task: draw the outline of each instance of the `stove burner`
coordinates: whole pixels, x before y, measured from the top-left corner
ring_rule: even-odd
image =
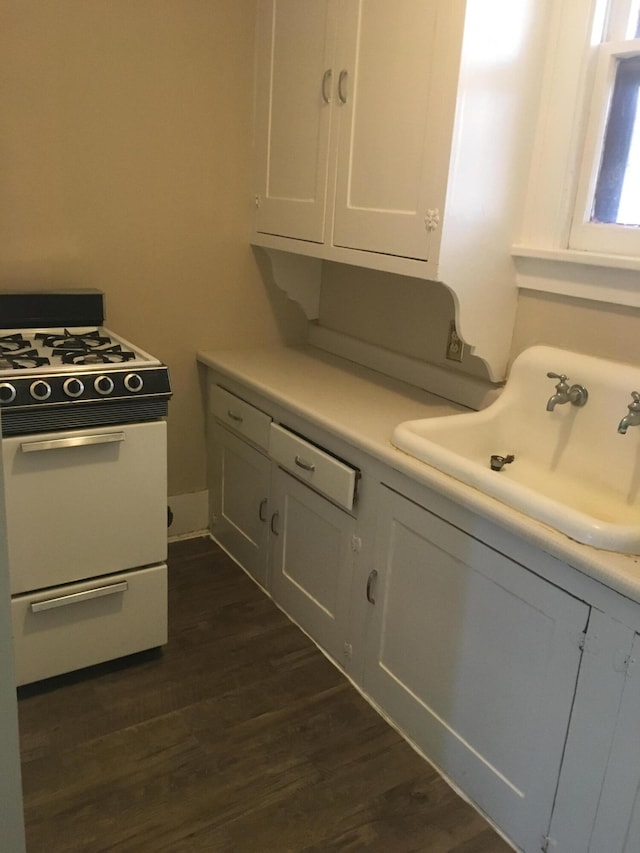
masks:
[[[79,365],[101,363],[120,363],[129,361],[135,359],[135,353],[123,349],[118,345],[113,345],[109,347],[103,347],[92,349],[88,351],[66,350],[63,348],[57,348],[53,350],[53,354],[60,357],[62,364],[74,364]]]
[[[0,336],[0,356],[4,356],[6,354],[16,353],[31,347],[32,346],[31,341],[24,338],[21,333],[16,333],[14,334]]]
[[[24,369],[49,365],[50,359],[38,355],[38,351],[34,349],[26,350],[22,352],[13,353],[0,350],[0,369]]]
[[[99,347],[111,344],[111,340],[109,337],[100,335],[99,330],[75,334],[66,329],[61,333],[36,333],[35,338],[41,341],[43,346],[68,351],[72,350],[78,352],[87,352]]]

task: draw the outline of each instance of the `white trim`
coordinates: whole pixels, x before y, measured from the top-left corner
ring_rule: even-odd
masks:
[[[640,308],[640,257],[603,251],[595,252],[567,248],[575,204],[578,178],[589,114],[598,48],[592,41],[592,23],[603,0],[572,0],[571,3],[555,3],[548,38],[548,48],[532,162],[520,229],[512,247],[512,254],[516,262],[518,287]]]
[[[596,190],[602,151],[604,145],[611,98],[618,68],[618,60],[640,55],[640,38],[623,42],[606,42],[599,47],[596,73],[590,105],[588,126],[585,135],[584,150],[580,167],[578,185],[572,225],[570,231],[568,244],[570,249],[583,250],[590,253],[594,250],[601,253],[632,255],[640,260],[640,228],[615,224],[591,222],[591,211]]]
[[[640,259],[630,259],[618,258],[615,266],[609,263],[610,259],[605,256],[595,258],[584,252],[534,250],[516,246],[518,254],[516,261],[516,277],[519,290],[533,290],[617,305],[640,308]],[[623,260],[632,260],[634,265],[624,266]]]
[[[512,255],[516,258],[532,258],[565,263],[636,271],[640,271],[640,257],[621,255],[612,255],[604,253],[591,252],[575,249],[549,249],[520,244],[512,246]]]
[[[309,330],[309,344],[379,372],[475,410],[482,409],[498,398],[503,386],[453,370],[450,370],[394,352],[320,326],[312,325]]]
[[[207,533],[208,523],[208,506],[209,502],[208,489],[203,491],[172,496],[168,497],[168,504],[173,514],[173,521],[168,530],[170,541],[197,535],[203,535]]]
[[[322,260],[315,257],[307,257],[289,252],[272,249],[266,249],[266,253],[270,261],[274,280],[277,286],[301,307],[307,319],[313,320],[318,318],[320,307],[320,297],[322,273]]]

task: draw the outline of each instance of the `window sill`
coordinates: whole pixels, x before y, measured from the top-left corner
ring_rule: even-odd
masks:
[[[518,244],[511,247],[516,267],[516,278],[519,289],[534,290],[620,305],[640,308],[640,257],[617,256],[574,250],[541,248]]]

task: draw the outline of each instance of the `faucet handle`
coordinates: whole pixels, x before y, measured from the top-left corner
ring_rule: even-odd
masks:
[[[559,389],[563,386],[565,386],[567,382],[568,376],[564,374],[559,374],[552,372],[548,372],[547,375],[548,378],[560,380],[556,387]]]
[[[634,412],[640,412],[640,392],[636,391],[631,392],[632,401],[628,407],[629,411]]]

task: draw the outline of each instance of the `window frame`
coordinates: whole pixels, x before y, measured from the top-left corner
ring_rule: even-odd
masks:
[[[511,253],[514,259],[517,288],[640,308],[640,254],[616,254],[609,252],[571,248],[569,242],[595,78],[599,46],[593,39],[594,21],[604,22],[603,0],[551,0],[548,7],[548,37],[544,49],[543,74],[537,104],[531,104],[537,117],[531,148],[529,179],[525,190],[520,220],[516,225]],[[615,0],[614,14],[625,6],[617,19],[610,14],[607,21],[623,19],[633,0]],[[624,39],[626,34],[618,30],[615,38]]]
[[[615,255],[640,256],[640,227],[592,221],[591,214],[596,186],[601,163],[608,117],[616,75],[618,60],[640,56],[640,39],[631,40],[603,42],[599,47],[589,116],[585,137],[583,156],[578,181],[574,214],[568,240],[568,248]]]

